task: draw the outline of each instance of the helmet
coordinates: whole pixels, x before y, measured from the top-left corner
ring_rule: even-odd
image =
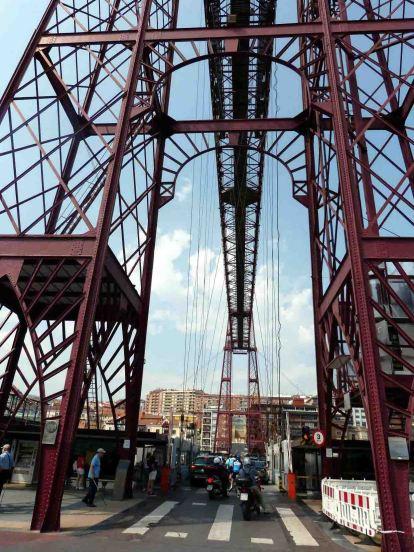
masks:
[[[240,460],[240,454],[238,454],[240,453],[236,454],[235,458],[238,460]]]
[[[213,462],[215,463],[213,464],[221,464],[221,458],[217,456],[218,457],[215,457]]]
[[[243,461],[243,466],[246,467],[250,467],[252,465],[251,458],[249,457],[245,457]]]

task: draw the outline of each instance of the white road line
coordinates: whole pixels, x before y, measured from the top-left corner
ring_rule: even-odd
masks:
[[[266,544],[273,545],[274,543],[273,539],[269,538],[251,538],[251,543],[254,544]]]
[[[297,516],[294,513],[290,508],[276,508],[279,515],[286,528],[291,535],[294,541],[297,546],[311,546],[318,547],[319,545]]]
[[[195,506],[205,506],[208,504],[204,502],[193,502],[192,505]]]
[[[149,529],[150,524],[154,524],[157,523],[171,511],[178,502],[172,501],[165,501],[152,512],[136,522],[130,527],[124,530],[123,533],[135,534],[144,535]]]
[[[230,541],[230,537],[231,531],[234,505],[220,505],[217,511],[215,519],[208,536],[208,540],[223,541]]]
[[[188,533],[180,532],[167,532],[165,535],[165,537],[174,538],[178,538],[185,539],[188,535]]]

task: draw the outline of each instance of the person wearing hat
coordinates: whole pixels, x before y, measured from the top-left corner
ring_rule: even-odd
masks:
[[[95,496],[98,488],[98,484],[101,471],[101,459],[106,451],[102,448],[98,448],[94,456],[91,461],[88,476],[89,485],[87,494],[82,500],[90,507],[97,507],[94,503]]]

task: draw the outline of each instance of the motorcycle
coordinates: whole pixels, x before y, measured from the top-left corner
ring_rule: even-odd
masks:
[[[260,513],[260,505],[255,494],[254,494],[252,490],[253,486],[253,482],[249,479],[242,478],[238,478],[236,481],[238,494],[243,517],[244,520],[249,521],[251,520],[252,513],[255,512],[259,515]]]
[[[229,491],[228,487],[224,492],[221,480],[218,476],[210,476],[207,480],[206,489],[209,495],[209,499],[212,500],[218,496],[222,496],[227,497]]]

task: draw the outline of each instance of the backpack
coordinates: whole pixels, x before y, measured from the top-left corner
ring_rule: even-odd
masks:
[[[236,459],[233,464],[233,473],[238,473],[240,470],[242,465],[240,461]]]

